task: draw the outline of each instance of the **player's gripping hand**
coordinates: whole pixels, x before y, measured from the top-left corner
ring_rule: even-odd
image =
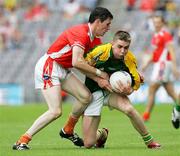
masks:
[[[99,78],[97,82],[100,87],[104,89],[110,91],[108,92],[113,92],[112,88],[108,80],[107,79]]]
[[[105,72],[101,71],[101,73],[100,77],[107,80],[108,82],[109,80],[109,75]]]
[[[173,74],[177,80],[180,78],[180,72],[176,69],[178,68],[174,67],[172,68]]]
[[[129,95],[134,91],[132,87],[131,88],[131,83],[129,82],[126,84],[124,84],[120,81],[118,81],[118,86],[113,90],[117,93],[119,93],[125,95]]]

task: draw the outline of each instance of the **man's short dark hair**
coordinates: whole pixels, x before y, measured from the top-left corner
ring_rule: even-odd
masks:
[[[101,23],[102,22],[109,18],[112,19],[113,19],[113,15],[112,14],[108,9],[101,7],[96,7],[91,13],[89,18],[89,22],[92,23],[97,19],[100,19]]]
[[[131,37],[129,33],[125,31],[121,30],[120,30],[116,32],[113,39],[114,41],[120,39],[118,40],[122,40],[129,43],[131,42]]]
[[[166,20],[165,20],[164,16],[157,14],[152,17],[154,18],[160,18],[163,23],[166,24]]]

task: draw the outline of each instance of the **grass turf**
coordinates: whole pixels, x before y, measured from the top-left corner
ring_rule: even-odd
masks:
[[[157,105],[154,109],[151,119],[148,123],[145,123],[150,132],[158,142],[162,143],[162,149],[156,150],[147,149],[138,133],[134,130],[132,126],[127,117],[123,114],[114,110],[110,111],[105,107],[103,111],[101,124],[100,127],[108,127],[110,131],[106,146],[104,149],[86,149],[75,147],[70,141],[66,140],[60,138],[58,134],[60,129],[64,124],[67,119],[68,115],[71,110],[71,104],[63,104],[63,116],[52,123],[44,129],[39,133],[33,137],[33,140],[30,145],[32,149],[28,151],[16,151],[12,150],[12,145],[19,137],[22,134],[26,131],[36,118],[46,110],[46,105],[40,104],[28,104],[21,106],[0,106],[0,156],[31,156],[29,155],[38,156],[59,156],[57,155],[66,156],[120,156],[180,156],[180,129],[178,130],[174,129],[171,124],[171,114],[172,106],[168,105]],[[81,120],[76,127],[76,132],[81,135]],[[137,109],[141,114],[144,108],[144,105],[135,105]]]

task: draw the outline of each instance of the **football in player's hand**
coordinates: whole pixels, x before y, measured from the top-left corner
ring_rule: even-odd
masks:
[[[116,91],[119,85],[119,83],[118,85],[119,81],[125,86],[129,84],[130,86],[132,82],[132,80],[130,74],[125,71],[116,71],[118,72],[114,72],[110,77],[110,83],[113,90]]]

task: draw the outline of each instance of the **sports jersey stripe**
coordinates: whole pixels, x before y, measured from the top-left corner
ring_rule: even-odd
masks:
[[[47,83],[48,84],[50,88],[51,87],[53,86],[52,81],[51,75],[52,73],[53,65],[53,61],[51,57],[48,57],[43,68],[42,79],[43,77],[44,83],[44,89],[48,88],[47,87]]]
[[[161,52],[158,60],[159,61],[166,61],[167,60],[168,50],[167,48],[164,48],[162,52],[162,54]]]
[[[82,48],[83,49],[85,49],[85,47],[78,43],[75,43],[71,46],[73,47],[74,46],[78,46]]]
[[[88,36],[90,37],[91,43],[94,39],[94,38],[90,25],[90,23],[88,23],[88,27],[89,29]]]
[[[56,52],[52,52],[52,53],[48,55],[53,59],[61,57],[62,55],[70,51],[71,50],[71,46],[67,44],[67,45],[63,47],[60,51]]]

